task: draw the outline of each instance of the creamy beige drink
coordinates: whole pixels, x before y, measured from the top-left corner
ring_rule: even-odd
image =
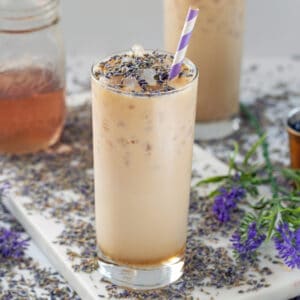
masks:
[[[245,0],[164,0],[165,6],[165,46],[168,51],[175,51],[181,32],[187,9],[191,5],[199,8],[200,12],[193,34],[191,43],[186,56],[190,58],[197,64],[200,73],[199,80],[197,111],[197,121],[201,123],[215,123],[233,119],[239,113],[239,95],[240,73],[242,52],[244,24]],[[218,135],[216,131],[210,133],[212,137]],[[220,123],[224,127],[225,123]],[[204,137],[206,132],[202,132]]]
[[[181,275],[185,248],[190,185],[197,85],[197,72],[193,64],[187,60],[181,70],[180,77],[171,82],[167,80],[172,58],[169,54],[150,51],[143,53],[141,49],[134,52],[122,53],[96,64],[93,68],[92,81],[95,187],[97,243],[102,261],[127,266],[133,270],[142,269],[150,274],[153,268],[157,270],[162,266],[181,264],[176,274],[164,279],[162,275],[152,274],[145,282],[142,278],[120,279],[111,271],[104,270],[105,275],[113,281],[127,286],[144,288],[164,285],[175,280]]]

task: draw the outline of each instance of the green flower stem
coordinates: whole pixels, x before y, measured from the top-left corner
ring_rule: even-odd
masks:
[[[262,147],[263,155],[265,160],[268,177],[271,185],[271,189],[273,197],[276,198],[278,197],[278,185],[277,185],[275,177],[273,176],[274,170],[274,168],[271,162],[269,152],[269,145],[266,138],[262,142]],[[259,122],[253,113],[243,104],[242,103],[240,107],[242,112],[245,115],[249,122],[251,126],[255,129],[258,136],[262,138],[265,134]]]
[[[261,144],[262,148],[263,155],[265,162],[266,166],[266,170],[269,181],[271,187],[272,197],[270,200],[269,206],[271,211],[271,215],[269,220],[266,220],[268,225],[268,230],[267,239],[270,240],[273,235],[274,229],[278,220],[280,219],[281,213],[281,209],[280,205],[282,200],[278,197],[279,195],[279,187],[273,174],[274,174],[275,168],[271,162],[269,150],[269,146],[267,138],[263,139]],[[241,110],[248,120],[250,124],[260,138],[264,138],[265,134],[258,120],[255,116],[245,105],[241,104]]]

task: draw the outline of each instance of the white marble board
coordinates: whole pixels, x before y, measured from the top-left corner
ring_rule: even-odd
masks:
[[[38,247],[47,257],[52,265],[60,272],[82,299],[88,300],[99,299],[99,295],[109,296],[106,289],[106,284],[101,281],[101,275],[96,271],[90,274],[79,272],[75,272],[72,267],[72,263],[69,259],[66,253],[66,247],[58,244],[54,242],[56,238],[63,230],[63,225],[53,219],[45,217],[43,214],[37,213],[27,210],[26,204],[31,200],[21,195],[16,188],[9,191],[5,196],[3,200],[4,204],[9,210],[19,221],[33,239]],[[193,296],[197,299],[205,300],[216,299],[233,299],[246,300],[250,299],[277,300],[288,299],[300,295],[300,271],[292,271],[280,264],[274,265],[263,259],[262,263],[273,271],[273,274],[268,277],[268,281],[271,283],[270,287],[247,293],[239,294],[239,287],[228,289],[220,289],[206,288],[210,295],[203,293],[200,289],[193,292]],[[218,174],[224,174],[227,170],[227,166],[215,158],[210,154],[202,150],[199,146],[194,145],[193,169],[198,173],[207,176]],[[214,246],[221,246],[230,247],[228,240],[220,239]],[[68,197],[77,197],[70,191],[64,191],[65,200],[68,201]],[[261,251],[273,255],[273,249],[267,246]],[[198,192],[203,195],[207,194],[210,188],[203,188]],[[15,178],[9,177],[13,187]],[[73,99],[73,104],[78,103],[77,99]],[[5,173],[1,178],[5,180]],[[211,243],[211,241],[206,242]]]

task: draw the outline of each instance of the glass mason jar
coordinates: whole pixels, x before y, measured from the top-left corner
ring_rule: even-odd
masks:
[[[62,36],[60,30],[58,8],[59,0],[24,0],[20,1],[0,0],[0,153],[10,153],[17,154],[34,152],[44,149],[58,141],[64,124],[66,110],[65,105],[65,57]]]

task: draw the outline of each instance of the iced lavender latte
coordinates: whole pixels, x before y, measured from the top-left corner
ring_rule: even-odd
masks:
[[[167,53],[155,51],[144,51],[136,46],[135,50],[110,57],[94,65],[92,71],[92,85],[93,127],[95,182],[96,225],[97,241],[100,259],[100,269],[103,275],[113,282],[127,287],[147,289],[166,285],[181,277],[185,250],[191,169],[197,87],[197,69],[189,60],[185,60],[178,77],[172,81],[168,81],[168,74],[173,57]]]
[[[199,8],[200,14],[193,33],[192,41],[187,53],[187,57],[191,59],[197,64],[200,74],[197,109],[196,117],[197,121],[196,134],[197,138],[204,139],[220,138],[229,134],[238,127],[239,99],[240,73],[242,54],[244,26],[245,0],[164,0],[165,10],[164,14],[165,18],[165,48],[169,51],[175,51],[182,27],[186,11],[190,5]]]

